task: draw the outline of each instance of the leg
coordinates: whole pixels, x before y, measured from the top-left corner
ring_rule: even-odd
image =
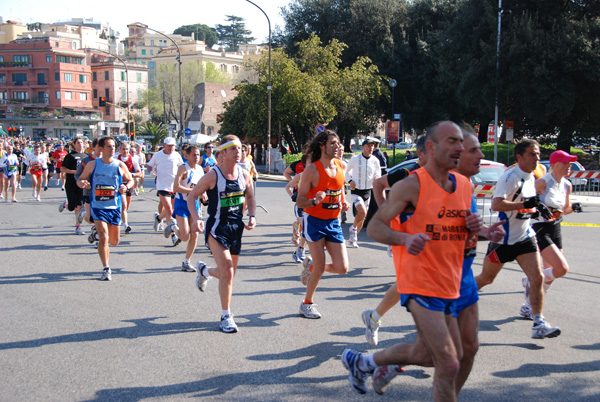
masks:
[[[232,296],[232,288],[233,280],[237,266],[238,256],[236,255],[231,255],[228,249],[219,243],[210,235],[208,243],[218,268],[210,268],[208,271],[209,274],[219,279],[219,292],[221,304],[223,310],[229,310]]]
[[[171,216],[173,212],[172,200],[173,200],[171,197],[167,196],[159,195],[160,201],[160,206],[162,206],[159,217],[160,220],[165,219],[168,226]]]
[[[109,267],[109,238],[108,223],[96,219],[94,223],[96,228],[98,236],[98,253],[100,257],[103,267]]]
[[[543,288],[543,283],[544,277],[542,271],[542,267],[540,255],[538,252],[536,252],[523,254],[517,257],[516,260],[526,275],[529,281],[529,298],[534,316],[535,314],[543,314],[543,305],[544,301]]]
[[[541,251],[541,256],[543,259],[545,269],[546,268],[552,268],[552,274],[555,279],[559,278],[567,274],[569,270],[569,266],[561,250],[556,245],[552,244]],[[550,285],[554,280],[546,280],[545,283]]]
[[[502,268],[504,264],[502,263],[495,263],[491,262],[489,258],[485,256],[483,263],[482,272],[478,275],[475,278],[478,288],[478,290],[482,289],[483,287],[492,283]]]
[[[186,241],[190,240],[190,229],[189,218],[181,217],[183,216],[176,215],[177,227],[175,227],[174,232],[178,238],[182,240],[182,241]],[[194,248],[195,250],[195,243]]]
[[[432,358],[435,367],[433,385],[433,393],[435,401],[456,401],[455,383],[457,374],[459,369],[459,360],[462,354],[460,340],[460,336],[456,319],[449,316],[445,316],[443,312],[429,310],[420,306],[414,299],[409,301],[408,305],[417,327],[417,330]]]
[[[460,366],[456,380],[456,394],[458,394],[466,381],[473,367],[474,359],[479,347],[478,335],[479,321],[478,304],[476,303],[460,311],[458,318],[458,325],[460,332],[463,352],[463,356],[460,362]]]
[[[400,296],[397,289],[396,285],[392,284],[388,289],[385,294],[383,298],[378,305],[375,310],[379,316],[383,316],[400,301]]]
[[[108,225],[108,233],[109,237],[108,238],[110,245],[115,246],[119,245],[120,239],[120,226],[116,225]]]
[[[420,336],[417,333],[417,338],[415,343],[399,343],[383,350],[377,352],[373,355],[375,363],[379,366],[390,365],[416,365],[426,367],[433,367],[433,361]]]
[[[130,198],[131,197],[124,196],[126,197],[122,197],[122,206],[121,211],[122,219],[123,223],[127,224],[128,222],[128,216],[127,211],[129,206]]]
[[[86,211],[85,221],[90,224],[92,224],[91,217],[91,211],[89,202],[85,202],[84,207]],[[87,199],[89,200],[89,196]]]
[[[356,228],[357,233],[361,231],[365,219],[367,214],[367,211],[364,202],[359,203],[361,204],[355,205],[357,212],[353,225],[353,228]]]

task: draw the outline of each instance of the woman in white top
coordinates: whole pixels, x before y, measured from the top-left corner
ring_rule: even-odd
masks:
[[[562,242],[561,227],[562,217],[573,212],[570,202],[570,197],[572,185],[566,178],[570,173],[570,163],[577,160],[577,157],[564,151],[554,151],[550,157],[551,170],[535,182],[536,191],[540,196],[541,202],[549,208],[552,213],[552,218],[546,219],[540,216],[537,223],[533,224],[544,265],[544,292],[548,289],[554,280],[563,276],[569,271],[569,266],[562,252]]]

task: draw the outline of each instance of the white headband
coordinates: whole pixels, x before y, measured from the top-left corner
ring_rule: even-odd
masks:
[[[231,140],[223,144],[219,147],[219,150],[222,151],[232,146],[237,145],[241,147],[242,145],[240,141],[236,139],[237,140]]]

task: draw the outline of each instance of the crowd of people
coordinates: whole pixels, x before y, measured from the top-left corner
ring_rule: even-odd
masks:
[[[498,223],[484,225],[474,200],[470,178],[478,173],[483,154],[478,140],[470,128],[447,121],[434,123],[416,143],[419,167],[413,171],[400,170],[388,176],[377,155],[378,140],[369,137],[362,142],[362,152],[345,162],[342,143],[336,133],[328,129],[316,135],[304,148],[301,160],[291,165],[283,175],[291,182],[285,187],[295,206],[291,240],[297,247],[292,256],[301,266],[300,281],[307,288],[298,314],[310,320],[323,318],[315,302],[318,284],[325,272],[344,275],[350,268],[346,246],[358,248],[358,238],[373,197],[379,208],[368,225],[367,234],[374,240],[390,246],[397,279],[376,308],[362,312],[366,340],[376,346],[383,315],[398,303],[408,310],[416,323],[417,337],[415,343],[401,343],[369,355],[347,348],[341,356],[353,391],[367,393],[366,378],[372,374],[374,390],[381,395],[404,365],[434,366],[433,393],[435,400],[455,400],[471,371],[478,346],[479,307],[478,290],[491,284],[505,263],[516,260],[525,274],[523,281],[525,300],[519,314],[533,321],[531,337],[538,339],[560,336],[560,328],[551,326],[543,316],[544,296],[551,284],[570,270],[563,255],[560,225],[563,216],[572,212],[568,176],[571,162],[577,157],[560,150],[550,156],[551,171],[536,180],[534,174],[541,156],[538,142],[526,139],[515,145],[516,165],[506,170],[496,185],[491,207],[500,213]],[[127,235],[133,231],[126,214],[134,195],[143,190],[144,168],[155,177],[159,203],[154,218],[154,230],[163,233],[175,245],[187,243],[181,270],[196,273],[196,287],[203,293],[212,278],[216,278],[222,311],[219,327],[225,333],[239,332],[231,308],[234,279],[238,265],[244,231],[256,227],[255,181],[258,175],[247,146],[236,136],[225,135],[218,146],[206,143],[203,155],[196,146],[187,146],[179,154],[174,138],[165,137],[162,148],[148,162],[139,144],[121,143],[118,149],[114,137],[97,137],[89,146],[79,137],[70,142],[68,153],[64,144],[4,142],[0,158],[2,194],[8,203],[10,188],[13,200],[27,169],[32,177],[32,196],[38,201],[54,174],[67,199],[58,207],[74,213],[75,233],[83,236],[83,221],[93,225],[87,241],[96,244],[102,267],[101,280],[111,281],[110,246],[119,245],[121,226]],[[200,232],[211,252],[216,266],[191,262]],[[479,235],[490,239],[481,274],[475,276],[472,270]],[[342,214],[353,208],[354,217],[347,241],[342,233]],[[207,205],[207,218],[202,215],[202,204]]]

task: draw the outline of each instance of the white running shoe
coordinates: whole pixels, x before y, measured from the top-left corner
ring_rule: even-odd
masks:
[[[185,272],[196,272],[196,269],[191,265],[189,261],[183,261],[181,270]]]
[[[17,189],[22,189],[21,184],[22,183],[17,183]]]
[[[100,279],[102,281],[111,281],[112,279],[111,272],[110,268],[105,268]]]
[[[295,250],[292,255],[293,260],[297,263],[301,263],[302,261],[302,260],[298,254],[297,250],[296,252]]]
[[[4,199],[4,195],[2,194],[0,194],[0,199]]]
[[[350,349],[345,349],[341,357],[342,362],[344,366],[349,372],[348,379],[351,386],[354,391],[360,394],[365,394],[368,389],[366,383],[366,379],[367,373],[363,372],[358,366],[358,362],[361,356],[360,352]]]
[[[60,204],[59,207],[59,212],[62,213],[67,206],[67,202],[66,200]]]
[[[312,259],[309,255],[303,262],[303,269],[300,276],[301,283],[306,286],[308,282],[309,277],[311,273],[310,268],[312,264]]]
[[[369,344],[373,346],[377,346],[378,342],[378,330],[382,321],[376,321],[372,318],[372,314],[375,310],[365,310],[361,315],[363,323],[364,323],[366,328],[365,331],[365,337]]]
[[[76,234],[79,235],[83,235],[85,234],[81,228],[79,227],[77,227],[75,231]]]
[[[37,196],[37,193],[34,189],[32,192],[33,199],[34,198],[38,197]]]
[[[175,223],[172,223],[168,225],[167,225],[163,231],[163,234],[165,238],[169,238],[174,232]]]
[[[159,214],[158,213],[154,213],[154,221],[153,226],[154,230],[158,232],[160,227],[161,221],[159,218]]]
[[[233,319],[233,314],[229,314],[221,317],[220,326],[221,331],[225,333],[236,333],[238,332],[238,328]]]
[[[527,319],[532,320],[534,319],[532,308],[529,302],[525,302],[521,307],[519,312],[522,317]]]
[[[561,333],[561,329],[558,327],[553,327],[548,323],[544,321],[540,321],[542,322],[533,325],[532,330],[532,338],[535,339],[551,338],[559,336]]]
[[[303,261],[304,261],[306,257],[305,253],[305,249],[299,247],[297,251],[297,254],[299,258]]]
[[[171,238],[173,246],[174,247],[180,244],[181,243],[181,239],[180,239],[173,233],[171,236]]]
[[[95,226],[92,226],[91,232],[89,236],[88,237],[88,242],[91,244],[95,243],[97,240],[97,230]]]
[[[40,194],[37,194],[36,199],[37,201],[41,201],[41,199]]]
[[[197,277],[196,280],[196,287],[197,287],[199,291],[204,292],[206,288],[206,286],[210,278],[210,275],[209,277],[205,277],[202,272],[203,268],[206,266],[204,262],[200,261],[196,264]]]
[[[304,304],[304,302],[302,302],[299,309],[299,314],[305,317],[305,318],[314,319],[319,319],[323,316],[317,311],[316,307],[317,305],[313,303]]]
[[[388,365],[386,366],[379,366],[374,372],[372,376],[373,381],[372,385],[374,390],[377,394],[382,395],[385,393],[390,382],[399,374],[405,370],[402,367],[397,365]]]

